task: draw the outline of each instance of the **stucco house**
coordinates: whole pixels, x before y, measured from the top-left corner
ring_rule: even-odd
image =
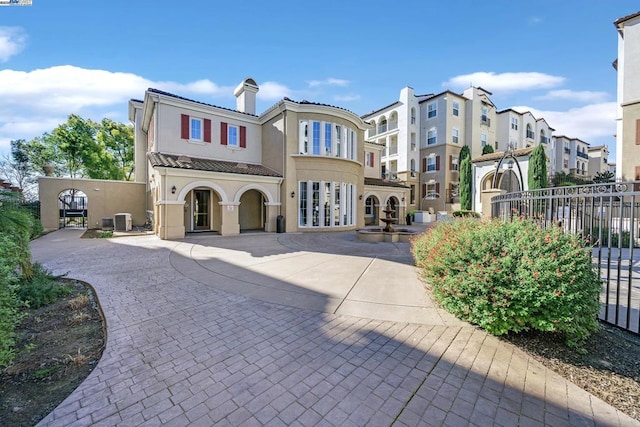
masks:
[[[364,133],[370,126],[357,115],[340,107],[284,98],[262,114],[256,115],[256,95],[260,89],[254,79],[246,78],[235,90],[237,110],[216,106],[155,89],[147,89],[143,100],[130,100],[129,117],[135,128],[135,158],[136,182],[146,183],[146,197],[143,201],[157,235],[164,239],[183,238],[187,232],[207,231],[231,235],[250,230],[294,232],[354,230],[365,225],[365,214],[369,225],[378,223],[380,206],[392,205],[398,218],[404,218],[410,187],[380,179],[380,147],[365,142]]]

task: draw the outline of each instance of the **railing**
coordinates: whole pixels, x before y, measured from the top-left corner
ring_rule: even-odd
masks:
[[[564,152],[566,153],[570,153],[570,148],[566,147],[564,147]]]
[[[526,138],[533,139],[535,138],[534,133],[533,131],[526,131]]]
[[[540,139],[540,143],[547,144],[549,142],[549,138],[547,137],[541,136]]]
[[[542,227],[562,227],[565,231],[582,235],[593,248],[593,260],[603,282],[601,297],[602,307],[598,317],[603,321],[638,334],[640,329],[640,181],[634,181],[565,187],[559,187],[505,194],[492,198],[492,216],[506,220],[521,217],[531,218],[540,223]]]
[[[485,116],[481,116],[481,125],[485,125],[489,127],[490,127],[490,120],[489,118]]]
[[[587,153],[585,153],[578,151],[577,154],[577,156],[583,158],[587,159],[589,158]]]

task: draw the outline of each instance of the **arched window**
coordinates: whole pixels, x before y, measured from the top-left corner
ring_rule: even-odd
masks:
[[[527,124],[526,129],[526,138],[531,139],[535,139],[534,133],[532,129],[531,124]]]

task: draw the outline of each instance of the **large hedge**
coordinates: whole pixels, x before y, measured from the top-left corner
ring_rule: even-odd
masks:
[[[428,232],[413,241],[412,250],[416,263],[422,270],[423,277],[430,286],[437,301],[450,312],[464,320],[482,327],[490,333],[497,335],[533,329],[566,333],[567,345],[575,346],[598,329],[597,315],[600,308],[599,301],[601,283],[592,265],[591,252],[580,238],[556,228],[542,229],[530,220],[517,220],[506,223],[498,221],[480,221],[472,219],[459,219],[451,222],[440,223]]]

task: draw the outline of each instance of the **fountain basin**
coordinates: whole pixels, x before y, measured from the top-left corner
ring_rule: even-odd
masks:
[[[381,242],[390,242],[394,243],[399,242],[406,243],[410,243],[412,237],[418,234],[420,232],[406,228],[400,228],[394,227],[394,232],[386,232],[383,227],[371,227],[356,230],[356,233],[359,240],[372,243]]]

